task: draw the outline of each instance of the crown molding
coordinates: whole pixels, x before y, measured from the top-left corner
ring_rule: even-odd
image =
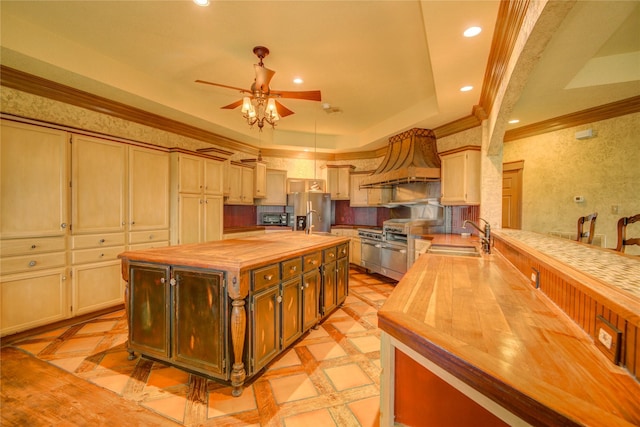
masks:
[[[600,121],[634,113],[640,112],[640,96],[636,96],[619,101],[565,115],[554,118],[529,125],[506,131],[504,137],[504,143],[542,134]]]
[[[257,148],[208,131],[174,120],[92,94],[8,67],[0,65],[0,85],[82,108],[155,128],[208,143],[219,145],[231,149],[257,155]]]

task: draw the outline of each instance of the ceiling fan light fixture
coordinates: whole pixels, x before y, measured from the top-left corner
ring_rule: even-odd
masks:
[[[243,114],[248,113],[252,107],[252,105],[249,97],[243,97],[242,108],[242,110],[241,110]]]

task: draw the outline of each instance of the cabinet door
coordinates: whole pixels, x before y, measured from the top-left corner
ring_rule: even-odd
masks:
[[[441,184],[442,194],[441,203],[452,205],[474,205],[480,203],[480,152],[475,150],[467,150],[459,152],[441,156]]]
[[[172,274],[175,281],[174,294],[173,327],[174,332],[173,341],[173,359],[177,362],[204,370],[207,374],[215,377],[224,378],[225,370],[224,362],[227,349],[226,322],[227,317],[226,308],[226,298],[223,285],[223,272],[204,272],[186,269],[175,269]]]
[[[79,234],[123,231],[125,223],[125,202],[126,154],[127,146],[123,144],[96,138],[74,135],[72,145],[72,234]]]
[[[319,302],[320,280],[320,274],[318,269],[315,269],[303,275],[303,324],[303,331],[305,331],[317,324],[319,319]]]
[[[218,195],[223,195],[224,175],[224,162],[215,160],[205,159],[204,164],[204,180],[205,184],[204,189],[205,194]]]
[[[65,319],[69,316],[68,286],[66,276],[66,269],[59,268],[29,273],[2,277],[0,284],[0,322],[2,335],[13,333]]]
[[[121,272],[121,263],[119,260],[107,262],[77,266],[72,269],[73,275],[73,295],[72,299],[73,315],[78,315],[118,305],[124,303],[124,285]]]
[[[368,206],[368,189],[359,189],[362,180],[368,176],[368,174],[362,174],[351,174],[350,179],[351,186],[350,191],[350,206],[355,207],[364,207]]]
[[[223,229],[223,196],[211,196],[209,197],[205,197],[204,202],[204,220],[203,241],[213,241],[222,239]]]
[[[152,356],[166,358],[170,357],[170,287],[169,266],[164,266],[141,264],[131,264],[129,277],[128,310],[129,342],[130,349]]]
[[[336,277],[337,283],[336,300],[338,305],[342,304],[345,300],[348,293],[349,262],[349,258],[342,258],[337,261],[337,266]]]
[[[255,198],[263,198],[267,196],[267,175],[266,164],[262,163],[256,162],[253,170],[254,182],[254,192],[253,194]]]
[[[249,336],[252,341],[251,351],[249,364],[251,373],[258,371],[270,361],[279,353],[280,347],[280,301],[282,300],[279,290],[279,286],[274,286],[251,297],[251,332]]]
[[[323,265],[321,304],[322,304],[321,312],[321,316],[327,316],[336,306],[336,262],[331,262]]]
[[[179,199],[179,221],[178,244],[197,243],[201,243],[201,234],[203,219],[203,206],[202,208],[203,198],[197,194],[180,194]]]
[[[228,186],[229,184],[228,195],[226,201],[227,204],[237,204],[242,202],[242,167],[240,166],[232,164],[228,166]]]
[[[282,349],[286,348],[298,338],[302,333],[302,293],[301,278],[299,277],[282,284],[282,304]]]
[[[283,206],[287,205],[286,183],[287,179],[287,171],[281,170],[267,170],[266,175],[266,198],[257,200],[256,202],[261,205]]]
[[[2,120],[0,131],[0,235],[3,239],[19,237],[65,235],[68,220],[67,208],[68,204],[68,140],[65,132]]]
[[[327,183],[328,191],[331,195],[331,200],[337,200],[341,199],[340,195],[339,178],[339,172],[338,174],[339,169],[335,168],[327,168]]]
[[[169,228],[169,186],[170,180],[169,153],[137,147],[129,147],[129,229],[132,231]]]
[[[241,199],[242,203],[249,204],[253,204],[254,190],[254,184],[253,169],[244,167],[241,167]]]
[[[179,192],[200,193],[203,189],[203,159],[197,157],[180,154],[178,160]]]

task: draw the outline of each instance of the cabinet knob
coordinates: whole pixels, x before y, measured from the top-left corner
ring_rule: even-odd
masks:
[[[102,253],[101,252],[100,257],[104,257],[104,253]]]
[[[160,279],[160,281],[163,285],[165,282],[165,278],[164,277]]]
[[[273,279],[273,275],[264,275],[264,279],[268,281],[271,281]]]
[[[154,235],[152,234],[151,235],[150,233],[149,238],[151,241],[154,237]]]
[[[278,295],[276,299],[278,303],[281,303],[282,301],[282,296]]]
[[[290,268],[290,272],[292,272],[292,273],[296,271],[297,271],[297,266],[293,266]]]
[[[35,249],[36,247],[35,243],[34,245],[33,243],[31,246],[31,249]]]
[[[329,253],[329,257],[331,258],[335,258],[335,254],[333,253]]]
[[[31,260],[28,265],[29,267],[33,267],[37,264],[35,260]]]
[[[304,288],[308,288],[309,284],[308,282],[304,284]]]
[[[131,225],[135,225],[135,221],[133,221],[132,220]]]
[[[66,223],[62,223],[61,225],[61,229],[62,227],[63,229],[67,227],[67,224]]]
[[[99,242],[100,244],[104,244],[105,243],[105,239],[103,238],[104,239],[100,239]]]

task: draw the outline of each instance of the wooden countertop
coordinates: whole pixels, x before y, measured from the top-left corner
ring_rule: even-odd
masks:
[[[588,425],[627,426],[640,424],[640,385],[622,368],[613,364],[598,350],[590,337],[542,293],[531,286],[528,280],[497,252],[477,258],[425,254],[421,256],[407,273],[378,313],[380,328],[502,406],[533,425]],[[450,235],[430,236],[435,243],[480,245],[477,237],[465,238]]]
[[[331,235],[309,234],[302,232],[282,232],[196,244],[188,244],[120,253],[119,258],[134,261],[140,261],[211,269],[226,270],[232,269],[236,271],[254,268],[297,256],[312,249],[321,250],[341,243],[348,242],[350,238]]]

